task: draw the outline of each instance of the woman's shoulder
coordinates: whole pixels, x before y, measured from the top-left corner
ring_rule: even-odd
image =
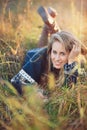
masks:
[[[31,50],[30,51],[29,53],[33,53],[32,57],[31,57],[30,61],[33,61],[31,62],[41,59],[42,57],[46,57],[47,55],[47,47],[42,47],[44,48],[39,48]]]
[[[39,82],[41,74],[44,72],[45,67],[44,62],[46,62],[45,58],[46,60],[46,56],[45,56],[47,53],[47,48],[45,47],[43,48],[41,48],[37,50],[32,50],[28,53],[33,53],[33,57],[32,55],[31,57],[28,61],[27,63],[26,61],[26,63],[23,67],[22,69],[29,75],[37,82]]]
[[[27,63],[31,61],[32,62],[37,60],[38,58],[41,59],[40,57],[48,55],[47,54],[47,47],[42,47],[44,48],[35,48],[28,51],[27,52],[24,59],[23,66]],[[42,57],[42,59],[43,59],[43,58]]]

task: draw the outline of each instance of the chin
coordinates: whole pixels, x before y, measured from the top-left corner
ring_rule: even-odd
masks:
[[[59,69],[63,68],[61,67],[63,66],[58,66],[54,65],[54,68]]]

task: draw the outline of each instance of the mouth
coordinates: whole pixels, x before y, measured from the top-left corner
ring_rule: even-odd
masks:
[[[62,67],[62,63],[58,63],[54,64],[54,67],[58,69]]]
[[[62,64],[63,63],[55,63],[56,66],[58,66]]]

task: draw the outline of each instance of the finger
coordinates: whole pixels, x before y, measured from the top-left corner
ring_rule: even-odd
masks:
[[[73,46],[72,50],[73,50],[77,47],[76,46],[74,43]]]
[[[74,41],[74,43],[76,46],[77,47],[81,47],[81,46],[80,42],[76,41]]]
[[[72,50],[73,54],[80,54],[81,52],[81,47],[77,46],[74,44]]]
[[[73,48],[77,51],[81,51],[81,44],[79,44],[76,40],[73,45]]]

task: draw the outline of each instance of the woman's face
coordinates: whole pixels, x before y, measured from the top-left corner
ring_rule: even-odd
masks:
[[[57,69],[59,69],[63,67],[65,63],[69,62],[68,61],[69,51],[68,53],[65,49],[65,46],[59,42],[57,41],[55,41],[52,46],[51,55],[51,60],[53,64],[53,67]]]

